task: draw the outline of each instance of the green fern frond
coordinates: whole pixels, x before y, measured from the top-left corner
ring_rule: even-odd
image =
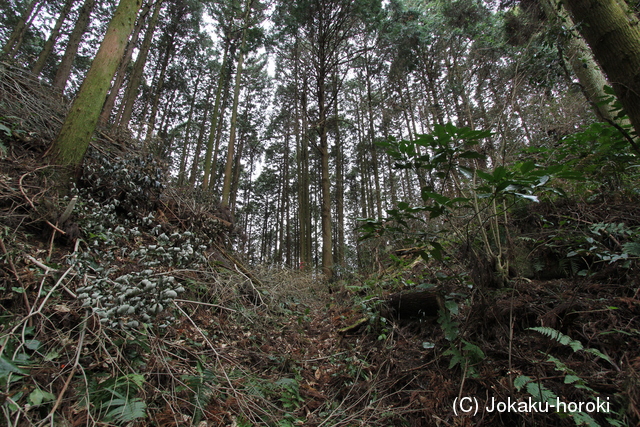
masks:
[[[540,402],[547,403],[551,406],[555,406],[555,402],[557,401],[557,395],[552,391],[548,389],[541,384],[532,381],[526,384],[527,391],[533,398]]]
[[[114,422],[119,424],[129,422],[146,417],[146,403],[138,398],[128,400],[126,399],[115,399],[109,402],[108,406],[112,409],[104,416],[104,421]]]
[[[533,327],[528,329],[538,332],[558,342],[563,345],[567,345],[571,347],[574,352],[585,349],[580,341],[574,340],[570,336],[565,335],[553,328],[547,327]]]
[[[572,414],[573,420],[577,426],[597,427],[601,427],[599,423],[595,420],[588,414],[584,412],[577,412]]]
[[[547,336],[563,345],[571,347],[574,352],[581,350],[594,355],[605,360],[610,363],[612,363],[608,356],[597,349],[591,348],[585,348],[580,341],[574,340],[570,337],[552,328],[548,327],[533,327],[527,329],[535,331]]]
[[[519,375],[521,376],[516,377],[514,381],[514,387],[519,391],[520,391],[522,387],[531,382],[533,380],[529,377],[524,375]]]

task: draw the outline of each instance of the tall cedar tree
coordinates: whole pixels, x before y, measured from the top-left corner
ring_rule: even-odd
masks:
[[[71,72],[82,38],[88,27],[91,14],[95,6],[95,0],[85,0],[80,10],[76,23],[67,43],[64,55],[59,65],[54,79],[53,86],[57,89],[63,92],[65,88]]]
[[[230,127],[230,133],[222,192],[221,204],[223,208],[228,208],[230,204],[230,195],[232,183],[233,165],[237,124],[237,114],[240,90],[242,79],[243,64],[247,40],[247,32],[248,32],[253,0],[247,0],[245,7],[244,18],[243,20],[244,24],[242,34],[240,49],[237,62],[236,71],[234,94]]]
[[[55,24],[37,60],[32,69],[32,73],[37,76],[41,73],[54,47],[60,32],[61,28],[69,13],[73,4],[73,0],[66,0],[59,14]]]
[[[60,132],[50,148],[50,156],[55,163],[77,170],[81,164],[94,131],[112,79],[123,55],[127,40],[133,28],[142,0],[121,0],[108,27],[107,31],[89,71],[73,103]]]
[[[636,15],[628,12],[618,0],[565,0],[565,5],[572,15],[581,33],[586,40],[612,85],[617,97],[620,101],[637,133],[640,134],[640,23]],[[638,152],[638,144],[632,142],[634,147]]]
[[[32,0],[28,5],[15,27],[9,39],[3,47],[2,51],[5,55],[9,56],[13,56],[13,54],[17,49],[20,43],[20,40],[23,36],[27,28],[29,20],[31,19],[33,15],[34,9],[40,2],[36,0]]]

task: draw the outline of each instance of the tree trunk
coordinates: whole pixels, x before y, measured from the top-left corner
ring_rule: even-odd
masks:
[[[215,139],[213,151],[213,158],[211,162],[210,171],[208,175],[209,178],[208,185],[209,192],[213,193],[213,192],[216,187],[218,179],[218,159],[220,150],[219,149],[223,134],[224,126],[224,116],[228,107],[229,99],[228,93],[230,80],[226,78],[225,85],[223,88],[223,92],[221,104],[217,120],[218,125],[215,131]],[[192,183],[196,182],[192,178]]]
[[[375,137],[374,118],[373,113],[374,109],[373,104],[373,97],[371,85],[371,75],[368,52],[365,53],[365,64],[366,76],[365,80],[367,96],[368,129],[369,137],[368,139],[371,156],[371,165],[373,169],[373,175],[375,190],[375,199],[376,211],[378,218],[382,218],[382,206],[380,180],[378,158],[377,148],[375,142]]]
[[[231,41],[228,38],[225,42],[225,47],[221,66],[218,78],[218,83],[214,105],[211,115],[211,123],[210,130],[204,162],[204,174],[202,184],[203,191],[208,190],[209,184],[213,179],[215,172],[212,167],[212,158],[214,151],[214,143],[216,139],[219,119],[221,114],[220,105],[223,89],[226,86],[230,76],[230,71],[228,65],[228,59]],[[215,149],[216,153],[218,148],[216,145]]]
[[[322,270],[325,277],[329,282],[333,277],[332,231],[331,214],[331,193],[330,180],[329,159],[330,155],[328,143],[327,126],[327,107],[325,98],[326,94],[325,88],[326,80],[324,73],[320,72],[317,78],[317,95],[319,112],[318,129],[320,140],[319,149],[320,155],[321,189],[321,216],[322,250]]]
[[[290,256],[289,225],[290,221],[289,214],[289,183],[290,179],[289,174],[289,143],[290,135],[288,129],[284,142],[284,150],[282,162],[282,169],[281,202],[280,245],[280,261],[285,261],[286,265],[290,265]]]
[[[573,17],[581,33],[589,45],[596,59],[609,79],[616,94],[635,129],[636,134],[640,134],[640,23],[635,15],[628,13],[617,0],[564,0],[565,5]]]
[[[561,5],[554,0],[543,0],[541,4],[547,18],[550,22],[557,22],[565,28],[572,32],[563,40],[564,49],[566,50],[566,58],[572,70],[577,77],[585,96],[594,108],[595,112],[605,121],[610,121],[614,118],[609,111],[611,106],[607,104],[603,105],[600,101],[607,96],[604,90],[604,86],[609,85],[601,69],[595,60],[592,53],[583,38],[577,34],[573,33],[575,26],[574,22]]]
[[[166,47],[159,70],[160,74],[154,85],[155,91],[154,97],[152,101],[151,108],[144,145],[147,146],[151,140],[155,126],[159,103],[162,93],[165,81],[168,65],[173,56],[174,50],[175,32],[167,36]]]
[[[199,90],[199,86],[202,74],[202,71],[199,71],[196,79],[188,114],[185,132],[180,159],[180,163],[178,177],[178,185],[183,185],[185,178],[185,172],[188,153],[188,149],[193,118],[197,96]],[[208,102],[209,91],[206,98]]]
[[[61,27],[70,12],[73,0],[66,0],[66,1],[58,17],[49,37],[46,42],[37,60],[32,69],[32,73],[36,76],[40,75],[51,53],[59,35]]]
[[[336,264],[341,267],[345,267],[345,237],[344,230],[345,226],[344,201],[344,163],[343,142],[341,137],[339,115],[338,102],[339,82],[338,73],[334,71],[333,78],[333,94],[335,123],[335,139],[336,161],[336,237],[335,260]]]
[[[312,262],[312,235],[310,189],[309,150],[309,142],[307,114],[308,105],[307,100],[307,89],[308,87],[306,75],[303,75],[302,90],[297,92],[296,110],[295,134],[298,140],[298,177],[299,181],[298,190],[298,202],[300,231],[299,235],[300,247],[300,257],[301,269],[307,269],[311,268]],[[299,61],[297,57],[295,73],[297,80],[299,69]],[[298,87],[296,84],[296,91]]]
[[[241,44],[237,62],[235,81],[234,95],[230,125],[230,132],[227,156],[224,179],[222,191],[221,206],[225,208],[229,207],[231,186],[232,182],[234,154],[234,148],[236,136],[237,118],[237,114],[242,75],[242,70],[246,46],[246,41],[252,4],[252,0],[247,0],[244,19],[244,25]]]
[[[87,29],[90,20],[90,16],[95,5],[95,0],[86,0],[80,10],[79,15],[74,28],[69,38],[64,55],[59,65],[54,79],[53,86],[61,92],[64,92],[74,62],[83,36]]]
[[[131,118],[134,104],[137,97],[140,84],[155,31],[159,17],[159,13],[162,7],[163,1],[157,0],[155,6],[153,14],[145,32],[145,35],[132,71],[127,86],[123,99],[118,112],[118,118],[117,122],[119,126],[127,126]]]
[[[3,55],[12,56],[20,42],[28,25],[27,24],[31,18],[33,14],[35,7],[39,4],[39,0],[33,0],[28,6],[23,13],[15,28],[14,28],[9,39],[2,49]]]
[[[196,144],[194,151],[193,161],[188,181],[193,188],[195,181],[195,175],[197,172],[202,146],[207,129],[207,125],[210,105],[210,101],[212,86],[210,85],[206,96],[205,109],[202,115],[201,123],[199,127],[200,128]],[[185,167],[183,184],[187,182],[187,172]]]
[[[242,166],[241,160],[243,156],[246,143],[246,134],[241,133],[239,139],[238,137],[239,142],[234,159],[234,165],[231,183],[231,188],[229,200],[229,205],[228,205],[233,216],[236,212],[237,196]],[[246,110],[242,117],[246,117]],[[250,103],[250,99],[246,102]],[[252,166],[253,164],[253,158],[252,160]]]
[[[111,115],[117,97],[124,82],[127,72],[130,63],[139,38],[140,33],[144,25],[144,22],[150,9],[150,4],[146,4],[142,9],[136,26],[130,39],[123,59],[120,64],[116,73],[116,77],[113,83],[99,119],[99,123],[103,126],[107,124]]]
[[[57,164],[70,167],[77,171],[82,162],[92,136],[96,127],[98,118],[109,88],[110,83],[123,54],[127,40],[133,28],[142,0],[121,0],[107,29],[104,39],[72,105],[59,134],[54,141],[50,149],[50,155],[53,161]]]

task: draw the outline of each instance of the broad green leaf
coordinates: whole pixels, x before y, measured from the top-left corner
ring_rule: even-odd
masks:
[[[35,388],[30,394],[28,398],[31,405],[36,406],[53,401],[56,396],[51,393],[44,391],[39,388]]]
[[[432,146],[434,141],[433,136],[429,135],[418,135],[418,138],[413,142],[416,144],[421,146],[428,147]]]
[[[30,350],[37,351],[41,344],[42,343],[38,340],[32,339],[30,340],[26,340],[25,342],[25,346]]]
[[[445,125],[445,129],[448,134],[460,134],[465,132],[465,129],[469,129],[467,128],[457,128],[450,122],[449,122]]]
[[[495,191],[498,192],[509,189],[510,191],[512,191],[516,189],[516,187],[514,187],[510,181],[504,181],[497,184],[496,187]],[[513,187],[510,190],[509,188],[509,187]]]
[[[498,181],[502,179],[507,175],[507,171],[505,167],[503,166],[499,166],[497,167],[496,167],[493,173],[493,179],[496,181]]]
[[[442,256],[441,247],[435,246],[435,244],[432,244],[433,247],[429,252],[433,258],[439,261],[443,260],[442,259]]]
[[[457,157],[461,158],[468,159],[482,159],[486,158],[486,156],[482,154],[475,151],[467,151],[462,153]]]
[[[52,350],[45,355],[44,360],[47,361],[52,361],[57,359],[60,357],[60,353],[54,350]]]
[[[535,167],[535,162],[531,160],[524,162],[520,167],[520,171],[522,174],[526,174],[533,170]]]
[[[445,205],[451,201],[451,199],[450,198],[440,194],[432,192],[426,191],[427,192],[423,192],[423,196],[422,196],[426,201],[425,197],[425,195],[427,199],[431,198],[432,199],[438,203]]]
[[[564,169],[564,165],[562,164],[558,164],[554,165],[548,166],[546,170],[547,174],[552,175],[562,171]]]
[[[494,176],[492,174],[479,170],[477,170],[476,173],[479,177],[487,181],[493,182],[492,181],[494,180]]]
[[[0,378],[2,378],[8,376],[8,374],[12,373],[25,375],[27,372],[19,368],[3,357],[0,357]]]
[[[445,306],[449,312],[453,315],[457,315],[459,311],[459,306],[456,301],[449,299],[448,298],[445,302]]]

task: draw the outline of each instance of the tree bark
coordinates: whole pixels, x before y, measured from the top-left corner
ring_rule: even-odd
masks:
[[[138,22],[134,29],[133,33],[128,44],[124,57],[120,64],[116,73],[116,77],[113,83],[99,119],[99,123],[103,126],[107,124],[111,115],[117,97],[124,82],[127,72],[130,63],[142,29],[146,18],[150,9],[150,4],[148,3],[143,7],[139,17]]]
[[[324,275],[327,280],[333,279],[333,269],[334,267],[332,249],[331,195],[329,167],[329,159],[330,155],[329,151],[326,121],[327,117],[325,95],[325,76],[319,75],[317,83],[317,94],[319,110],[319,123],[320,143],[319,148],[321,159],[321,212],[322,256],[322,270]]]
[[[192,96],[189,109],[184,138],[183,139],[178,177],[178,185],[183,185],[185,180],[185,173],[189,144],[193,118],[197,96],[199,90],[199,86],[202,74],[202,71],[198,71]],[[209,91],[207,94],[207,102],[208,98]]]
[[[37,60],[32,69],[32,73],[36,76],[40,75],[51,53],[60,33],[60,30],[70,11],[74,0],[66,0],[53,28],[50,35],[45,44]]]
[[[374,198],[375,198],[376,211],[378,218],[382,218],[382,206],[380,180],[378,158],[377,148],[375,142],[375,137],[374,118],[373,113],[374,109],[373,104],[373,97],[371,85],[372,74],[370,68],[368,46],[364,58],[366,75],[365,82],[366,86],[368,129],[368,139],[371,156],[371,163],[373,170],[373,175],[375,190]]]
[[[78,18],[68,41],[65,53],[59,65],[54,79],[53,86],[62,93],[66,86],[68,80],[83,36],[87,29],[90,20],[90,16],[95,5],[95,0],[86,0],[80,10]]]
[[[609,79],[616,94],[635,129],[636,134],[640,134],[640,23],[635,15],[628,13],[617,0],[563,0],[578,26],[579,30],[589,45],[596,59]]]
[[[70,167],[77,171],[82,162],[92,136],[95,130],[100,112],[107,94],[111,80],[121,59],[129,36],[133,28],[142,0],[121,0],[107,29],[104,39],[72,105],[59,134],[54,141],[48,153],[56,164]]]
[[[242,70],[246,46],[246,41],[252,4],[252,0],[247,0],[244,19],[244,25],[241,44],[237,62],[235,81],[234,96],[230,126],[230,133],[222,193],[221,206],[224,208],[229,208],[231,186],[232,182],[235,141],[236,137],[237,119],[237,114],[241,84]]]
[[[579,81],[585,96],[601,119],[608,121],[614,120],[610,111],[610,105],[604,105],[600,102],[607,96],[604,90],[604,86],[609,84],[601,69],[595,60],[591,51],[582,37],[576,33],[572,33],[562,41],[566,52],[566,60]],[[561,5],[557,4],[557,0],[543,0],[541,4],[548,19],[553,22],[557,22],[565,28],[572,30],[575,28],[574,22]]]
[[[336,201],[336,247],[334,252],[336,264],[341,267],[345,267],[345,235],[344,231],[345,227],[344,220],[345,220],[344,205],[344,171],[345,165],[343,147],[343,142],[341,137],[339,116],[338,99],[338,95],[340,87],[340,82],[337,71],[333,75],[333,99],[335,122],[335,140],[336,162],[336,193],[335,197]]]
[[[174,43],[175,39],[175,33],[171,33],[170,35],[167,35],[165,51],[164,52],[163,59],[159,67],[160,74],[154,85],[155,91],[151,106],[151,110],[148,122],[147,130],[145,138],[144,145],[147,146],[151,140],[155,126],[160,98],[162,96],[168,65],[173,56],[175,49]]]
[[[131,118],[134,104],[137,97],[140,84],[155,31],[159,18],[159,13],[162,7],[163,0],[157,0],[155,6],[153,14],[145,32],[145,35],[132,71],[127,86],[123,99],[118,112],[118,118],[117,122],[119,126],[127,126]]]
[[[204,162],[204,174],[202,184],[203,191],[206,191],[213,180],[213,176],[215,172],[212,167],[212,159],[214,151],[214,143],[216,140],[218,125],[221,114],[220,107],[223,89],[226,85],[230,75],[228,64],[228,60],[231,42],[228,38],[225,42],[223,58],[218,78],[218,82],[214,104],[211,114],[211,123],[209,136],[207,144]],[[216,153],[218,148],[216,145],[215,149]]]
[[[302,90],[298,91],[298,86],[296,83],[296,121],[294,124],[295,135],[298,140],[297,148],[298,178],[299,182],[298,189],[298,198],[299,220],[300,231],[299,235],[300,249],[300,264],[301,269],[310,269],[312,264],[312,235],[310,188],[309,153],[309,133],[307,115],[308,104],[307,95],[308,84],[306,74],[302,79]],[[296,51],[296,63],[295,68],[296,80],[298,79],[300,63],[298,53]]]
[[[33,0],[26,8],[16,26],[12,32],[10,38],[2,49],[3,55],[12,56],[20,42],[28,25],[27,24],[30,19],[31,18],[36,5],[40,3],[38,0]]]
[[[207,125],[210,106],[210,101],[212,86],[210,85],[207,92],[205,99],[206,99],[204,113],[203,111],[201,122],[195,149],[194,150],[193,162],[191,166],[191,170],[187,181],[187,171],[185,166],[183,183],[184,185],[188,181],[191,186],[194,186],[195,181],[195,177],[200,159],[200,154],[207,129]]]

